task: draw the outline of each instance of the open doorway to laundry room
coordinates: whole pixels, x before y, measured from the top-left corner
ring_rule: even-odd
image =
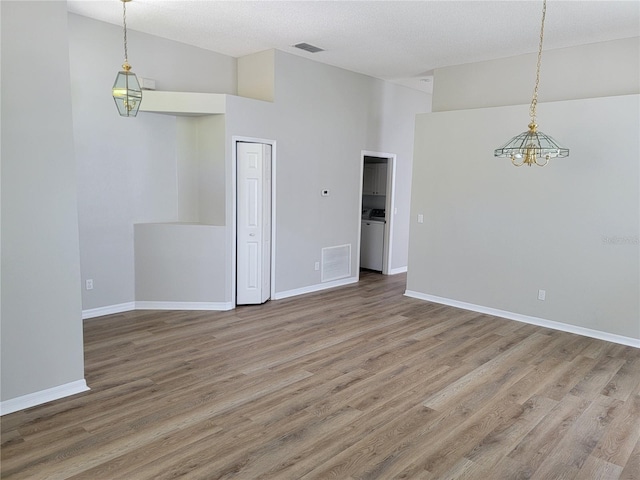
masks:
[[[361,179],[361,204],[360,243],[360,268],[379,272],[386,275],[391,271],[391,261],[393,229],[396,155],[387,153],[363,151],[361,155],[362,174]]]

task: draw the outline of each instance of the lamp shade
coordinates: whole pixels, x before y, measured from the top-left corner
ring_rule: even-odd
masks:
[[[514,165],[519,166],[525,164],[530,166],[534,164],[541,166],[546,165],[551,158],[566,157],[569,155],[569,149],[561,146],[551,137],[541,132],[537,131],[537,124],[531,123],[528,130],[514,137],[505,144],[494,151],[494,157],[507,157],[511,158]]]
[[[125,70],[118,73],[112,89],[112,94],[120,115],[127,117],[135,117],[139,109],[142,97],[142,92],[139,83],[135,74],[129,70],[128,65],[125,64]]]

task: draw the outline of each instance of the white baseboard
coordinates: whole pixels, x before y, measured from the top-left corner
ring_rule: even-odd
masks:
[[[0,415],[4,415],[36,406],[45,403],[90,390],[84,379],[72,382],[22,396],[0,402]]]
[[[530,324],[593,338],[633,347],[640,348],[640,339],[633,338],[602,331],[544,319],[487,307],[422,293],[409,290],[405,290],[405,295],[414,298],[455,307],[476,312],[504,318],[524,323]]]
[[[217,311],[226,311],[234,308],[234,304],[231,302],[175,302],[153,301],[135,301],[135,310],[194,310]]]
[[[234,302],[177,302],[155,301],[137,301],[123,304],[102,307],[83,311],[83,319],[93,318],[99,316],[135,310],[193,310],[226,311],[236,308]],[[278,293],[274,293],[273,299],[276,300],[337,287],[359,282],[357,277],[347,278]]]
[[[82,319],[88,319],[102,316],[107,315],[121,313],[131,311],[135,309],[135,302],[129,302],[125,303],[107,306],[84,310],[82,312]]]
[[[235,306],[230,302],[171,302],[149,301],[138,301],[102,307],[82,311],[82,319],[89,319],[107,315],[137,310],[195,310],[218,311],[225,311],[233,309]]]
[[[388,274],[390,275],[394,275],[402,273],[406,273],[408,269],[407,270],[407,266],[405,266],[403,267],[395,268],[390,270]]]
[[[351,284],[358,282],[358,277],[351,277],[347,278],[310,286],[281,292],[275,293],[274,300],[278,300],[304,294],[316,292],[328,289]]]

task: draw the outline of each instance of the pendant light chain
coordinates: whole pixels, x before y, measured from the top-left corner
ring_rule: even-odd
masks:
[[[536,112],[538,93],[540,78],[540,73],[542,53],[543,46],[544,30],[544,26],[546,14],[546,0],[543,0],[543,4],[542,19],[541,25],[539,47],[536,70],[536,78],[532,101],[531,103],[530,110],[531,123],[535,125],[536,117]]]
[[[542,15],[539,40],[539,45],[536,69],[536,78],[530,108],[530,122],[528,126],[528,130],[516,136],[500,147],[494,150],[494,157],[509,157],[513,165],[518,167],[524,165],[546,166],[551,158],[561,158],[569,156],[569,149],[562,146],[551,137],[537,130],[536,119],[536,112],[540,79],[540,75],[546,13],[546,0],[543,0]]]
[[[126,14],[126,1],[128,0],[124,0],[122,1],[123,7],[123,20],[124,42],[124,60],[125,64],[128,64],[127,38]]]

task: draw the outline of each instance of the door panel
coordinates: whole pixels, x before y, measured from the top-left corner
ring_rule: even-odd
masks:
[[[271,237],[271,167],[270,146],[261,144],[238,142],[237,147],[237,215],[236,304],[260,304],[269,299],[271,287],[270,283]]]
[[[254,171],[257,178],[248,178],[245,180],[247,197],[246,202],[246,228],[258,228],[259,224],[259,205],[258,200],[259,190],[258,173]]]
[[[259,288],[258,279],[259,253],[259,246],[257,242],[251,242],[246,244],[247,266],[247,277],[246,288],[253,290]]]

